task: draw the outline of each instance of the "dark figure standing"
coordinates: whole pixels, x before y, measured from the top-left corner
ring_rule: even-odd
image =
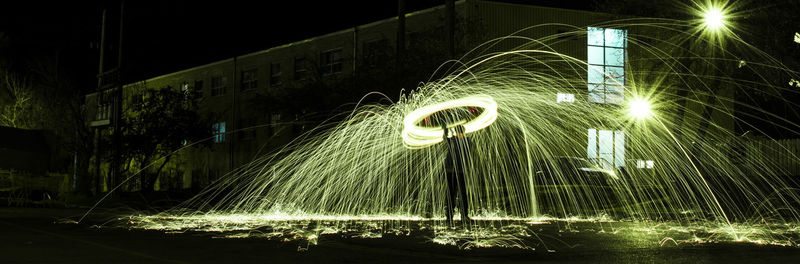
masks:
[[[443,138],[447,145],[448,151],[446,161],[446,176],[448,188],[447,205],[446,217],[449,225],[452,225],[456,196],[459,195],[461,217],[463,225],[467,226],[470,222],[468,215],[468,205],[466,188],[465,183],[465,171],[468,167],[470,163],[470,152],[471,142],[465,135],[465,129],[463,125],[459,125],[453,128],[454,136],[448,137],[449,132],[445,124],[441,124],[444,130]]]

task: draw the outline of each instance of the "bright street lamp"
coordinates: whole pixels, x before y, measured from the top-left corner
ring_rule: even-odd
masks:
[[[707,29],[716,31],[725,27],[725,21],[726,17],[722,10],[716,7],[710,7],[706,9],[703,15],[703,24]]]
[[[653,114],[652,110],[652,106],[650,102],[643,98],[634,98],[628,102],[628,115],[633,118],[641,120],[647,118]]]

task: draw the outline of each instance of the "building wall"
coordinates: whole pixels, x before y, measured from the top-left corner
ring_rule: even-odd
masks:
[[[369,43],[384,40],[394,52],[397,35],[397,18],[390,18],[372,23],[208,64],[125,85],[126,93],[139,89],[158,89],[162,88],[181,89],[186,83],[190,91],[196,91],[202,94],[199,105],[201,114],[218,122],[225,122],[228,134],[224,142],[212,144],[210,149],[192,148],[180,153],[174,169],[181,179],[179,186],[183,188],[206,184],[221,175],[250,161],[256,156],[278,148],[293,138],[300,131],[295,131],[287,124],[295,120],[295,113],[286,113],[271,107],[265,99],[281,89],[287,89],[300,81],[295,81],[295,64],[298,58],[307,58],[310,63],[309,74],[324,81],[348,76],[367,69],[360,64]],[[494,2],[470,0],[456,2],[456,13],[462,20],[475,23],[477,35],[470,36],[465,45],[470,46],[513,34],[528,38],[528,40],[506,40],[486,52],[511,50],[523,44],[531,44],[530,39],[541,39],[562,34],[554,39],[552,46],[533,46],[540,49],[549,48],[580,60],[587,60],[587,35],[566,35],[567,31],[586,30],[587,26],[596,25],[615,19],[612,15],[600,13]],[[406,45],[411,42],[416,34],[444,28],[444,5],[407,14]],[[341,71],[324,77],[319,76],[321,53],[332,50],[341,50]],[[257,86],[252,89],[241,89],[243,72],[255,71]],[[213,78],[227,78],[225,94],[213,96],[211,91]],[[271,67],[280,64],[280,86],[271,82]],[[586,100],[586,87],[579,87],[571,92],[575,94],[577,100]],[[275,113],[281,113],[281,119],[277,127],[271,127]],[[96,101],[97,94],[87,96],[87,105]],[[586,138],[586,131],[577,131],[575,137]],[[616,106],[597,106],[606,109],[612,109]],[[198,89],[198,82],[202,82],[202,88]],[[631,56],[636,56],[633,49]]]

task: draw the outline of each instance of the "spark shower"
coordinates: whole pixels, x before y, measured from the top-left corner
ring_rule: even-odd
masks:
[[[749,140],[733,132],[731,121],[746,124],[740,115],[775,116],[757,105],[737,101],[733,96],[752,94],[756,88],[787,93],[784,80],[768,80],[763,73],[770,71],[797,79],[796,73],[732,35],[726,44],[743,54],[734,54],[716,40],[706,40],[688,30],[692,25],[670,19],[625,20],[593,28],[630,28],[624,35],[624,70],[617,73],[556,51],[571,38],[584,38],[594,32],[583,28],[535,39],[522,37],[525,33],[572,26],[557,24],[540,25],[482,44],[459,61],[447,63],[438,71],[447,77],[426,82],[394,99],[384,94],[393,104],[359,106],[334,127],[304,135],[278,152],[261,157],[222,178],[200,194],[174,209],[152,215],[140,214],[129,217],[131,227],[148,229],[241,232],[249,236],[268,226],[274,236],[316,242],[320,236],[356,230],[368,237],[381,236],[373,230],[408,232],[415,229],[433,229],[433,242],[463,246],[529,246],[524,237],[536,236],[533,226],[544,223],[590,222],[600,225],[607,222],[630,223],[651,231],[680,230],[685,241],[745,241],[796,246],[798,241],[798,192],[774,159],[741,159],[761,155],[743,147]],[[473,227],[468,231],[446,228],[444,218],[446,187],[443,164],[446,153],[438,126],[426,124],[426,118],[436,111],[466,123],[473,143],[472,158],[466,178]],[[558,163],[564,159],[587,159],[589,167],[571,168]],[[592,71],[600,71],[602,90],[586,93],[591,85]],[[788,121],[777,124],[796,136],[798,125]],[[588,176],[575,170],[603,170],[605,177]],[[742,68],[738,58],[755,58]],[[771,98],[792,107],[796,104],[777,97]],[[459,109],[480,110],[465,116]],[[573,100],[560,100],[562,94],[570,94]],[[617,228],[618,232],[632,232],[637,229]]]

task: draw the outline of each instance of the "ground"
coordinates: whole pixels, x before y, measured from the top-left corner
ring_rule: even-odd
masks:
[[[99,227],[95,225],[116,221],[130,211],[102,209],[93,214],[81,225],[66,220],[78,218],[87,209],[27,208],[0,207],[0,263],[376,263],[417,263],[421,262],[448,263],[462,263],[467,262],[490,263],[502,262],[511,263],[753,263],[800,263],[800,248],[739,243],[677,244],[670,242],[662,243],[656,239],[638,239],[610,234],[605,235],[589,232],[576,232],[572,234],[561,234],[557,231],[544,228],[537,233],[548,246],[534,249],[484,248],[465,250],[433,243],[424,235],[396,236],[386,235],[382,238],[346,238],[335,235],[321,236],[317,245],[300,242],[286,242],[261,238],[221,238],[219,233],[184,232],[180,233],[112,227]]]

